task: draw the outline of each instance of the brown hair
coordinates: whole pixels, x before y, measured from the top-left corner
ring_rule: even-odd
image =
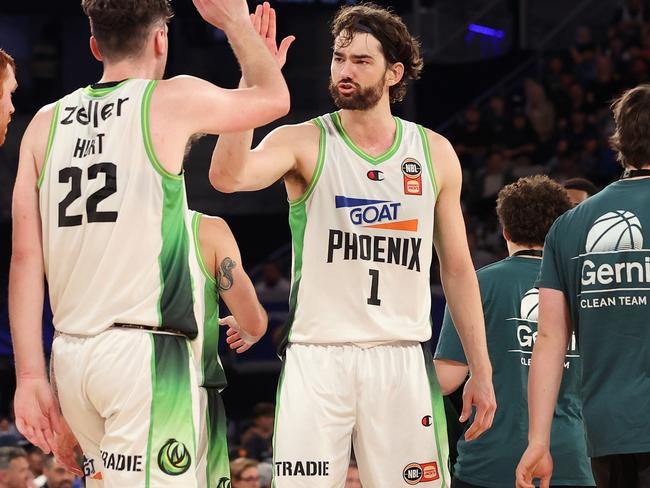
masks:
[[[4,50],[0,49],[0,82],[4,81],[6,73],[7,67],[11,66],[15,74],[16,71],[16,67],[14,59]],[[0,95],[2,95],[2,88],[0,85]]]
[[[403,63],[405,69],[402,79],[389,89],[390,101],[395,102],[402,101],[406,94],[408,81],[419,79],[423,66],[423,60],[420,53],[420,44],[409,32],[402,19],[391,11],[383,8],[373,3],[364,3],[354,6],[345,6],[339,9],[331,24],[331,34],[335,40],[341,34],[343,46],[350,45],[355,34],[361,32],[371,34],[380,42],[384,56],[389,64]]]
[[[152,26],[159,22],[166,22],[174,15],[169,0],[82,0],[82,7],[85,14],[89,17],[91,32],[95,38],[102,56],[112,61],[119,61],[125,58],[139,54],[143,47]]]
[[[543,175],[537,175],[529,177],[521,178],[515,182],[502,188],[497,197],[497,214],[500,222],[512,242],[521,245],[531,245],[539,246],[543,245],[546,235],[554,221],[561,215],[572,207],[566,191],[560,184]]]
[[[257,460],[246,458],[238,458],[231,462],[230,465],[231,476],[233,480],[240,480],[242,476],[243,472],[252,467],[257,467],[259,463]]]
[[[611,107],[613,111],[616,128],[614,133],[610,138],[611,147],[617,152],[617,159],[622,164],[640,168],[650,163],[650,141],[648,137],[650,130],[650,85],[644,84],[626,91],[612,103]]]

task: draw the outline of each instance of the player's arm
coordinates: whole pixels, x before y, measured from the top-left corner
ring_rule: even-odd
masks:
[[[225,32],[247,82],[247,88],[229,90],[218,87],[206,81],[190,76],[181,76],[160,82],[153,95],[152,104],[168,112],[179,128],[185,129],[188,136],[197,133],[219,134],[226,132],[248,130],[268,123],[288,113],[290,105],[289,91],[277,63],[254,28],[249,16],[246,0],[193,0],[198,11],[207,22]]]
[[[459,388],[467,378],[469,371],[466,357],[455,326],[451,318],[449,306],[446,306],[444,313],[442,325],[434,357],[434,364],[439,384],[443,395],[449,395]]]
[[[563,373],[563,367],[572,329],[568,306],[564,293],[559,290],[541,287],[539,295],[539,309],[538,332],[533,351],[529,376],[528,394],[529,416],[529,427],[528,446],[517,468],[517,488],[533,488],[532,479],[540,477],[542,487],[549,486],[552,470],[552,461],[550,455],[550,442],[552,422]]]
[[[434,362],[436,373],[440,386],[443,395],[449,395],[458,389],[463,383],[467,377],[469,372],[469,368],[466,363],[445,359],[435,359]]]
[[[223,219],[203,216],[200,222],[200,236],[203,250],[210,246],[214,253],[214,274],[219,293],[233,316],[234,321],[227,321],[222,325],[229,325],[231,330],[238,331],[244,342],[251,344],[260,339],[266,331],[268,320],[267,315],[259,301],[253,284],[243,266],[239,249],[235,239],[228,225]],[[227,340],[232,347],[233,341]],[[229,338],[233,335],[229,329]]]
[[[460,195],[462,179],[459,161],[450,143],[443,137],[427,129],[427,134],[440,188],[435,210],[434,244],[440,261],[441,279],[448,305],[468,362],[470,377],[466,385],[463,396],[463,410],[460,421],[466,421],[470,416],[472,404],[476,407],[476,414],[472,425],[465,434],[467,441],[477,437],[492,425],[496,404],[492,381],[492,370],[488,355],[483,314],[478,283],[469,251],[460,202]]]
[[[212,157],[209,174],[211,184],[218,190],[224,192],[247,191],[257,190],[268,187],[289,173],[303,174],[304,170],[301,166],[301,153],[306,153],[311,160],[316,161],[318,154],[319,128],[310,122],[284,126],[277,128],[267,135],[255,149],[251,150],[252,132],[225,134],[219,138]],[[306,180],[310,180],[310,175],[304,175]]]
[[[42,341],[42,320],[44,296],[44,268],[37,182],[38,178],[36,155],[43,150],[52,115],[52,109],[44,109],[35,116],[25,132],[21,144],[18,168],[13,194],[12,209],[12,251],[9,281],[9,307],[10,323],[15,359],[17,383],[14,404],[17,429],[31,442],[48,453],[54,445],[54,433],[59,427],[59,407],[47,378]]]

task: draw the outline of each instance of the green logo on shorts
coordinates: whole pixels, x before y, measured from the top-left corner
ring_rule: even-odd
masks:
[[[225,477],[221,477],[219,481],[216,488],[231,488],[231,484],[229,478]]]
[[[157,458],[159,468],[165,473],[169,475],[175,476],[183,474],[190,468],[191,462],[191,456],[186,446],[182,443],[174,439],[169,439],[162,447],[159,452]]]

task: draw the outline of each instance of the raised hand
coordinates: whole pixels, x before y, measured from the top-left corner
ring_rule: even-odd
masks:
[[[229,316],[219,320],[220,326],[228,326],[226,341],[231,349],[235,350],[237,354],[241,354],[251,348],[253,344],[259,341],[260,337],[255,337],[245,333],[245,331],[242,331],[239,325],[233,316]]]
[[[61,431],[61,419],[59,406],[49,382],[44,378],[19,378],[14,399],[14,408],[16,420],[16,426],[19,431],[29,442],[38,447],[46,454],[52,451],[55,444],[55,434]]]
[[[477,438],[484,432],[490,428],[492,424],[497,406],[493,386],[490,378],[484,379],[479,379],[472,374],[466,384],[463,393],[463,408],[460,421],[464,422],[468,420],[471,414],[472,406],[476,408],[475,415],[472,424],[465,434],[465,440],[470,441]]]
[[[267,1],[262,4],[257,6],[254,14],[250,14],[250,18],[254,28],[260,35],[271,53],[276,59],[281,69],[286,62],[287,53],[291,45],[295,40],[295,36],[291,35],[284,38],[278,47],[276,39],[276,14],[275,9],[271,8]]]
[[[194,4],[201,16],[205,21],[218,28],[223,30],[228,34],[229,28],[244,20],[248,15],[248,6],[246,0],[193,0]]]

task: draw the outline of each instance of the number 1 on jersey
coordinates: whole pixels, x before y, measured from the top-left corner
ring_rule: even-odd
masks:
[[[373,269],[369,269],[369,273],[371,277],[371,285],[370,296],[367,300],[368,305],[372,305],[379,306],[381,305],[381,301],[378,297],[378,290],[379,270]]]

